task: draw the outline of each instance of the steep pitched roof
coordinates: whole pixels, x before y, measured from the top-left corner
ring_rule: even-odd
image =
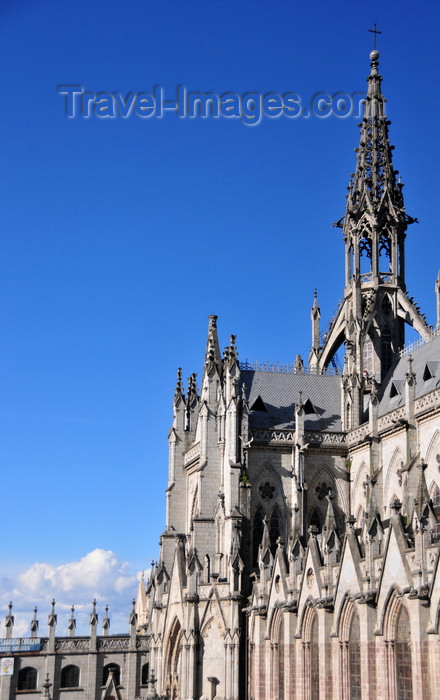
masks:
[[[242,370],[240,379],[244,382],[246,398],[251,408],[259,398],[264,404],[266,411],[251,410],[250,417],[250,427],[294,429],[295,425],[295,407],[301,390],[304,405],[309,401],[316,413],[307,413],[305,419],[305,430],[341,431],[340,412],[340,376],[334,375],[325,375],[246,370]]]
[[[440,363],[438,359],[440,356],[440,335],[428,342],[413,350],[411,354],[412,358],[412,370],[416,375],[417,382],[415,388],[415,394],[416,398],[425,394],[440,386]],[[403,402],[404,385],[406,374],[408,370],[408,359],[409,355],[404,355],[399,361],[396,367],[387,376],[384,381],[380,390],[381,399],[379,406],[379,415],[383,415],[388,412],[394,409]],[[393,384],[397,387],[402,387],[402,393],[399,401],[398,394],[392,395],[391,388]],[[424,372],[428,365],[429,372]],[[424,375],[428,378],[424,379]]]

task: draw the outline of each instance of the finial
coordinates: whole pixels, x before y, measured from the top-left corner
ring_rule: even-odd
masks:
[[[406,377],[407,381],[411,383],[415,378],[415,374],[413,370],[413,359],[412,354],[409,354],[407,359],[408,369],[406,373]]]
[[[46,678],[45,682],[42,686],[44,690],[44,694],[43,697],[48,698],[50,698],[50,694],[49,690],[52,685],[49,681],[49,673],[46,673]]]
[[[225,350],[225,359],[231,364],[238,359],[238,354],[236,344],[236,335],[231,333],[230,338],[230,344]]]
[[[14,617],[12,614],[12,609],[13,605],[11,600],[8,607],[8,613],[5,620],[5,626],[7,630],[7,636],[9,639],[12,635],[12,629],[14,625]]]
[[[208,346],[206,359],[206,363],[209,367],[215,360],[215,349],[214,340],[211,335],[208,339]]]
[[[294,366],[294,372],[295,374],[299,374],[304,372],[304,363],[300,354],[297,354],[295,359]]]
[[[51,611],[51,615],[54,615],[55,613],[55,606],[56,602],[54,598],[53,597],[51,604],[52,608]]]
[[[75,608],[73,604],[71,607],[71,615],[68,621],[67,627],[68,627],[69,632],[69,636],[72,637],[74,636],[76,625],[76,621],[74,616]]]
[[[31,634],[32,636],[36,636],[37,631],[39,627],[39,622],[37,618],[37,608],[35,605],[34,610],[34,616],[31,622],[30,626]]]
[[[102,627],[104,631],[105,636],[109,635],[108,634],[108,631],[110,627],[110,620],[108,614],[109,608],[108,603],[105,607],[105,615],[102,622]]]
[[[402,504],[398,498],[395,498],[392,503],[391,505],[391,509],[393,510],[395,515],[398,515],[402,507]]]
[[[96,611],[96,606],[97,602],[95,597],[92,602],[92,611],[90,615],[89,622],[89,623],[93,628],[94,629],[98,622],[98,615]]]
[[[181,394],[182,392],[182,368],[180,367],[178,367],[177,374],[177,380],[175,393],[177,394]]]

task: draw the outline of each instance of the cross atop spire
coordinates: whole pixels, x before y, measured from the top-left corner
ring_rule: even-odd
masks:
[[[376,27],[376,22],[374,25],[374,29],[369,29],[368,31],[374,34],[374,41],[373,50],[376,51],[376,36],[377,34],[381,34],[382,32],[377,30]]]

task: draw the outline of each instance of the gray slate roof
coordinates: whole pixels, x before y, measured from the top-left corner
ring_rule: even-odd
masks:
[[[417,398],[432,391],[440,386],[440,335],[415,350],[411,353],[413,359],[412,368],[416,375],[416,387],[415,394]],[[395,409],[404,403],[404,384],[407,371],[409,366],[408,362],[409,354],[400,359],[394,371],[385,378],[384,384],[380,392],[381,397],[379,408],[379,415],[383,415]],[[426,364],[433,377],[425,380],[423,378],[425,372]],[[390,397],[391,388],[393,383],[398,392],[395,396]]]
[[[336,432],[341,431],[340,410],[340,376],[330,375],[297,374],[278,372],[241,370],[241,380],[245,385],[247,399],[251,408],[260,395],[268,411],[250,411],[250,426],[254,428],[262,428],[293,429],[295,425],[295,406],[298,401],[300,391],[302,391],[302,401],[304,405],[309,399],[316,411],[315,415],[310,413],[305,415],[305,430],[322,430]]]

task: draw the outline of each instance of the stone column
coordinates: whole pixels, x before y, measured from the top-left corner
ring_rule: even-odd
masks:
[[[137,623],[136,604],[136,600],[132,599],[132,610],[129,617],[130,647],[128,658],[128,670],[127,693],[128,698],[133,698],[137,697],[139,689],[136,682],[137,676],[136,672],[137,668],[137,660],[136,645],[137,641],[136,632]]]
[[[98,616],[96,612],[96,601],[94,598],[92,605],[92,612],[89,619],[90,639],[89,644],[88,673],[87,696],[88,700],[94,700],[97,696],[97,690],[102,684],[102,678],[97,678],[97,641],[96,630],[98,622]]]

